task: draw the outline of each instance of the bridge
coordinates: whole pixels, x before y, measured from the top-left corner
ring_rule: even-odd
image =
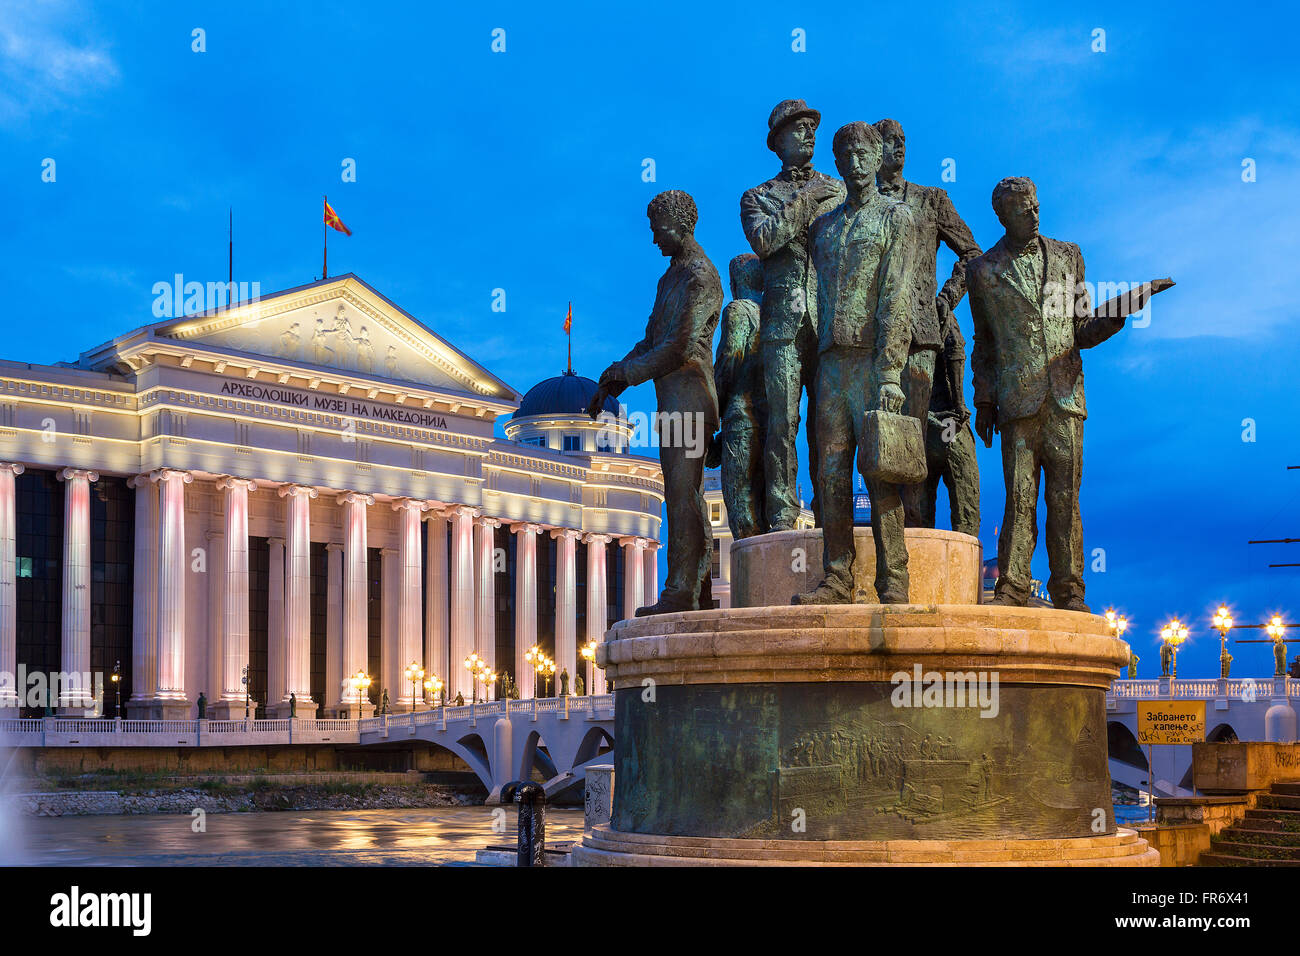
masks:
[[[1147,751],[1137,743],[1137,702],[1144,700],[1206,700],[1206,738],[1207,742],[1295,740],[1294,701],[1300,697],[1300,679],[1270,676],[1265,678],[1116,680],[1105,696],[1111,780],[1160,796],[1191,796],[1193,792],[1191,746],[1157,745],[1151,748],[1151,771],[1148,775]],[[1280,712],[1268,713],[1275,705],[1292,708],[1289,737],[1284,719],[1279,723]]]
[[[423,741],[454,753],[465,762],[489,791],[489,803],[498,801],[501,786],[512,780],[533,778],[537,770],[550,798],[582,782],[588,765],[608,760],[613,743],[613,694],[495,701],[362,719],[180,720],[133,720],[98,718],[29,718],[0,720],[0,747],[227,747],[310,744],[373,745]]]

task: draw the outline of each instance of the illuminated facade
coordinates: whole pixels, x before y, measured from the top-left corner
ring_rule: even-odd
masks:
[[[597,434],[580,409],[537,399],[496,438],[496,425],[521,407],[520,394],[356,277],[348,274],[203,314],[154,322],[57,366],[0,363],[0,673],[93,673],[106,679],[120,662],[122,711],[129,717],[193,717],[201,693],[211,718],[244,716],[246,689],[260,716],[355,716],[387,698],[393,711],[424,705],[425,690],[403,676],[411,661],[445,681],[447,699],[492,696],[461,664],[473,652],[531,696],[534,674],[523,654],[538,643],[572,679],[593,669],[580,663],[579,646],[657,595],[656,561],[664,486],[657,460],[628,453],[625,429]],[[100,700],[93,685],[65,687],[50,705],[65,713],[117,713],[112,683]],[[20,679],[0,685],[0,708],[36,717]],[[365,696],[347,679],[360,671],[373,680]],[[595,384],[573,376],[567,391],[589,395]]]

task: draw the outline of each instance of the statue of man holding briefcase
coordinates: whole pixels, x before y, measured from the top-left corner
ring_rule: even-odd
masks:
[[[838,130],[833,143],[836,165],[847,187],[846,201],[816,219],[809,232],[818,280],[819,364],[816,382],[816,433],[820,451],[817,492],[823,509],[824,579],[814,591],[793,596],[796,604],[853,603],[853,564],[856,556],[851,508],[854,453],[870,494],[876,558],[876,588],[880,603],[908,602],[907,552],[904,537],[904,512],[899,486],[924,479],[926,472],[920,422],[899,414],[905,399],[900,383],[911,340],[910,308],[914,218],[906,204],[880,196],[875,179],[882,157],[882,137],[869,123],[853,122]]]

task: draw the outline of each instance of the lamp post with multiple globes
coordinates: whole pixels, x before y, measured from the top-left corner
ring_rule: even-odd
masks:
[[[424,668],[417,662],[413,661],[407,665],[404,673],[406,680],[412,684],[412,700],[411,709],[413,714],[416,709],[416,701],[419,691],[419,684],[423,680],[425,673]]]
[[[595,668],[595,654],[598,643],[594,640],[589,640],[580,650],[581,657],[588,662],[587,673],[588,673],[587,694],[593,693]]]
[[[423,685],[427,695],[432,694],[435,707],[440,704],[440,693],[444,685],[443,680],[435,675],[428,675],[424,680]]]
[[[1189,632],[1187,627],[1176,618],[1166,624],[1160,631],[1161,640],[1170,650],[1170,660],[1169,675],[1171,679],[1176,677],[1176,656],[1179,646],[1187,639]]]
[[[364,704],[368,702],[368,689],[372,683],[372,678],[362,670],[358,670],[358,672],[349,679],[357,693],[357,719],[360,720],[364,715]]]

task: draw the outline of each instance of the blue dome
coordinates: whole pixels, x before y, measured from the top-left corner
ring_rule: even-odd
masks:
[[[536,416],[571,416],[584,415],[587,407],[597,388],[597,382],[572,372],[567,372],[559,376],[545,380],[536,385],[525,394],[517,411],[512,415],[512,420]],[[614,397],[608,397],[602,407],[616,416],[619,412],[619,403]]]

